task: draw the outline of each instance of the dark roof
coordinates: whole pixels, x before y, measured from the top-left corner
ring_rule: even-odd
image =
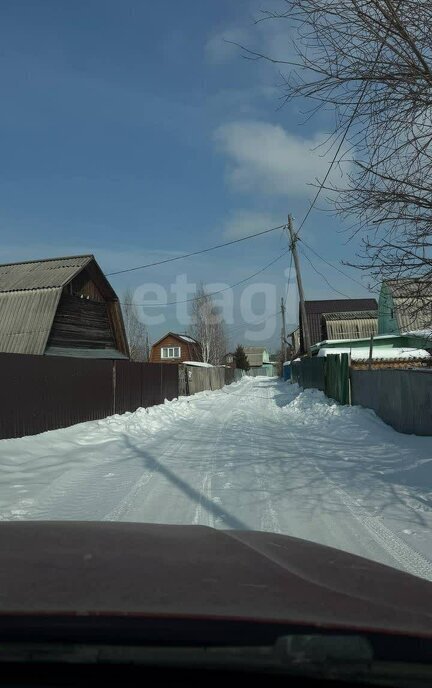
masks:
[[[378,311],[378,305],[376,299],[366,298],[361,299],[347,299],[327,300],[305,301],[305,306],[309,327],[311,342],[312,345],[321,341],[321,317],[323,313],[338,313],[351,311]],[[301,310],[299,314],[301,345],[301,351],[305,350],[303,338],[303,332]]]
[[[185,334],[177,333],[170,331],[163,335],[162,337],[152,344],[152,348],[157,345],[165,339],[170,336],[189,344],[200,346],[199,342],[195,339],[189,335]]]

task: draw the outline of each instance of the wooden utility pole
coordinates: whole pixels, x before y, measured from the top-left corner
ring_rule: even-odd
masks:
[[[281,329],[281,350],[282,364],[287,360],[286,352],[286,333],[285,310],[285,306],[283,296],[281,299],[282,328]]]
[[[290,236],[290,248],[293,256],[296,274],[299,296],[302,324],[301,331],[303,334],[303,342],[308,356],[311,356],[311,344],[309,328],[309,324],[307,318],[305,306],[304,294],[301,276],[299,260],[297,250],[297,244],[298,238],[293,229],[293,221],[291,215],[288,215],[288,228]]]

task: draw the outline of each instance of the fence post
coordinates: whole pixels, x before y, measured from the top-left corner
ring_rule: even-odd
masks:
[[[116,381],[117,383],[116,376],[116,361],[114,360],[111,362],[113,363],[112,370],[112,383],[113,403],[113,415],[115,415],[116,411]]]

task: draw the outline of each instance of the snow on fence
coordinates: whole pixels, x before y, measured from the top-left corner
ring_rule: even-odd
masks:
[[[216,390],[233,381],[233,375],[232,370],[223,366],[211,367],[204,367],[184,364],[180,366],[179,377],[185,380],[185,385],[181,384],[182,394],[188,395],[207,390]],[[184,376],[182,373],[182,368],[185,372]]]
[[[134,363],[127,361],[101,360],[0,353],[0,439],[34,434],[75,424],[81,422],[104,418],[115,413],[122,413],[161,403],[166,399],[172,399],[178,397],[178,366],[155,363]]]

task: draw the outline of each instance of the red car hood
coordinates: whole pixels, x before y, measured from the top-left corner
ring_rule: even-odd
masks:
[[[388,632],[427,636],[432,634],[432,583],[389,567],[330,548],[287,536],[258,532],[221,531],[199,526],[180,526],[127,523],[62,522],[9,522],[0,524],[0,621],[15,616],[38,617],[48,615],[99,617],[203,618],[306,625],[312,627]]]

